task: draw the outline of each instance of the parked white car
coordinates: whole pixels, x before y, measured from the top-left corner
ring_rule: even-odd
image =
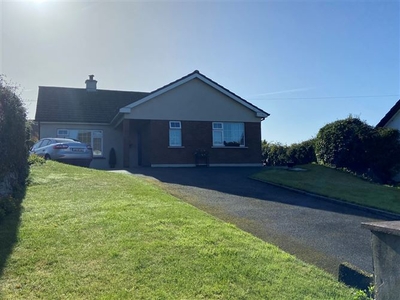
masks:
[[[43,138],[33,145],[30,151],[31,154],[35,154],[44,158],[66,163],[80,166],[89,167],[91,162],[93,158],[93,152],[91,146],[72,139],[60,138]]]

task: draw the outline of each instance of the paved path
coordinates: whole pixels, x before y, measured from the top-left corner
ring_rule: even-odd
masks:
[[[266,241],[274,244],[302,260],[318,266],[335,275],[338,275],[338,267],[341,262],[348,262],[363,270],[372,273],[372,252],[370,246],[370,232],[360,226],[362,222],[385,220],[381,217],[364,211],[325,201],[315,197],[298,193],[249,179],[247,176],[261,170],[261,168],[137,168],[129,170],[131,173],[157,179],[170,192],[197,207],[223,220],[234,224],[240,228]]]

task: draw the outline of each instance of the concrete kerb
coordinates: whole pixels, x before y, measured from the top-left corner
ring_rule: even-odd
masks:
[[[340,204],[347,207],[352,208],[358,209],[378,216],[393,220],[400,220],[400,214],[393,213],[382,210],[364,206],[359,205],[354,203],[348,202],[338,199],[327,197],[312,193],[302,190],[290,187],[284,185],[278,184],[255,178],[249,177],[250,179],[268,184],[274,186],[292,191],[309,196],[321,199],[328,202]]]

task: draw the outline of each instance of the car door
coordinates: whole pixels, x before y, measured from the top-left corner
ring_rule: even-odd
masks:
[[[39,156],[40,156],[44,157],[46,153],[46,146],[48,146],[51,142],[51,140],[49,139],[43,139],[37,147],[36,149],[34,148],[32,148],[32,151]],[[35,148],[35,145],[34,146]]]

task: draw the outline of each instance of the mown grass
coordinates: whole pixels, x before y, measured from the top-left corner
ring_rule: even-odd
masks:
[[[400,188],[376,184],[365,180],[343,171],[314,164],[299,166],[307,171],[294,171],[284,168],[268,167],[264,168],[262,172],[255,174],[252,177],[256,179],[281,185],[337,199],[387,211],[396,213],[400,213]]]
[[[32,167],[31,184],[28,188],[16,243],[1,274],[0,283],[0,298],[7,299],[221,299],[353,299],[354,291],[336,281],[332,276],[313,266],[306,264],[270,245],[177,199],[145,180],[133,176],[79,168],[48,161],[45,165]],[[3,236],[0,232],[0,245]]]

